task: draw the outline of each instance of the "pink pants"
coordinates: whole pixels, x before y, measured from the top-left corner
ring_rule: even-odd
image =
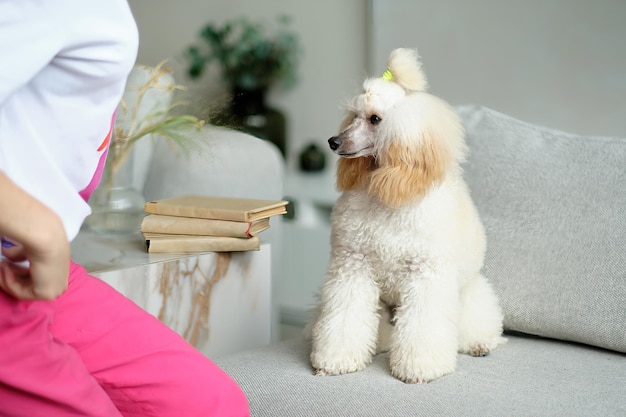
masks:
[[[17,301],[0,290],[0,417],[126,416],[148,417],[157,416],[189,417],[198,416],[249,416],[247,400],[238,386],[231,378],[174,332],[102,281],[89,275],[82,267],[72,263],[68,290],[55,301]]]

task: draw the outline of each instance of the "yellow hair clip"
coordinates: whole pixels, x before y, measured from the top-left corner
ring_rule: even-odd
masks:
[[[393,79],[393,75],[390,70],[391,69],[385,69],[387,70],[383,73],[382,78],[388,81],[392,81]]]

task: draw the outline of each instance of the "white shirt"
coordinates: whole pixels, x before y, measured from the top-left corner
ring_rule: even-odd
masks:
[[[13,182],[45,204],[60,216],[70,241],[76,236],[83,221],[90,212],[89,205],[78,195],[91,181],[99,161],[105,149],[98,150],[110,129],[112,116],[121,98],[127,77],[135,61],[138,43],[137,28],[126,0],[0,0],[0,168]]]

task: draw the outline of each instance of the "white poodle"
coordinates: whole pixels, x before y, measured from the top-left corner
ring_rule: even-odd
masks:
[[[392,375],[407,383],[424,383],[455,371],[457,351],[475,356],[483,356],[506,340],[502,336],[502,315],[496,295],[481,272],[486,244],[484,229],[463,178],[460,166],[466,152],[463,128],[454,110],[442,100],[425,92],[426,82],[416,50],[398,49],[391,52],[387,70],[381,78],[366,79],[363,86],[364,92],[353,99],[339,134],[329,140],[330,148],[340,156],[337,171],[337,186],[342,193],[332,212],[331,257],[320,303],[311,327],[312,344],[311,363],[317,375],[335,375],[363,370],[377,351],[388,350]]]

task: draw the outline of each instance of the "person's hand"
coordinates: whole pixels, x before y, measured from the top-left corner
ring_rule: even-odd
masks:
[[[70,259],[70,244],[61,218],[48,207],[18,186],[0,170],[0,238],[2,238],[2,257],[0,257],[0,289],[17,299],[52,299],[58,297],[67,287],[68,283]]]
[[[69,267],[69,244],[64,238],[66,234],[62,233],[61,235],[53,238],[57,242],[44,243],[28,249],[22,245],[3,242],[2,249],[2,254],[5,259],[0,261],[0,288],[13,297],[20,299],[54,299],[64,292],[68,285]]]

